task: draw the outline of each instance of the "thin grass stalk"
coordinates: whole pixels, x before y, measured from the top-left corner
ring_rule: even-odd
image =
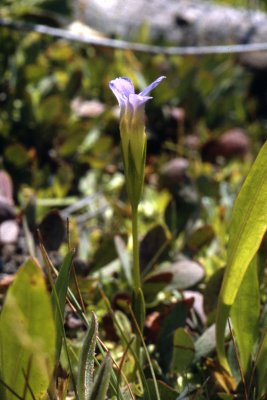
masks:
[[[26,398],[27,391],[30,389],[29,384],[29,380],[30,372],[32,364],[32,355],[29,359],[26,374],[24,370],[22,372],[25,379],[25,382],[23,394],[23,399]],[[31,393],[32,397],[33,397],[33,392],[32,395]]]
[[[23,374],[25,379],[25,386],[27,390],[26,390],[24,395],[23,396],[23,400],[27,399],[26,398],[27,391],[28,389],[32,398],[32,400],[37,400],[29,383],[29,376],[24,373],[26,372],[22,371]],[[28,370],[27,373],[28,375]]]
[[[261,336],[259,344],[257,350],[255,358],[254,363],[251,374],[251,376],[248,388],[248,393],[252,392],[251,391],[252,385],[253,385],[253,381],[255,378],[256,371],[257,367],[257,363],[259,358],[261,349],[264,343],[265,337],[267,334],[267,328],[265,328],[264,331]]]
[[[68,286],[67,295],[67,300],[73,309],[85,324],[88,329],[89,325],[89,324],[86,316],[81,306],[77,300],[75,296],[69,287]],[[57,276],[58,276],[58,272],[51,261],[44,247],[42,249],[41,246],[40,246],[45,262],[49,270],[50,269]],[[65,336],[63,336],[64,345],[67,350],[68,363],[69,361],[70,363],[70,359],[67,347],[67,344]],[[111,376],[111,380],[112,380],[116,381],[116,377],[114,371],[113,370]],[[103,350],[98,340],[97,342],[98,346],[101,352],[103,352]],[[123,400],[122,394],[120,389],[119,393],[119,397]],[[115,391],[115,384],[110,383],[113,385],[114,393]],[[75,396],[77,392],[75,390]],[[76,398],[78,399],[78,394]],[[128,383],[127,386],[129,387]],[[73,377],[73,375],[70,376]],[[73,387],[75,387],[76,390],[76,386]],[[74,384],[75,385],[75,381]]]
[[[127,354],[128,354],[130,346],[131,346],[134,338],[131,339],[133,340],[130,340],[128,345],[127,345],[125,350],[120,361],[118,368],[118,389],[120,384],[121,379],[120,378],[124,375],[122,371],[123,366],[126,359]],[[129,390],[131,396],[134,400],[134,397],[132,393],[129,385],[127,381],[127,386]]]
[[[112,359],[114,364],[117,369],[119,373],[119,377],[117,379],[117,388],[116,392],[118,393],[120,390],[119,386],[120,382],[120,377],[122,377],[123,378],[125,382],[132,400],[135,400],[135,398],[131,389],[128,381],[126,377],[122,371],[122,366],[125,359],[126,355],[133,340],[130,340],[130,341],[127,346],[125,351],[124,352],[121,360],[119,366],[117,363],[114,359]],[[106,353],[109,351],[105,345],[98,336],[97,339],[99,345],[100,343],[100,350],[103,355],[104,355],[104,352],[102,352],[101,347],[103,348]]]
[[[16,393],[13,389],[0,378],[0,383],[11,393],[18,399],[20,400],[24,400],[21,396]],[[6,400],[5,398],[4,400]]]
[[[228,317],[228,323],[230,334],[232,341],[234,349],[235,356],[237,361],[239,371],[241,379],[244,389],[245,400],[249,400],[247,389],[247,386],[245,378],[241,365],[239,358],[237,346],[235,341],[231,325],[230,319]]]
[[[72,308],[74,312],[78,313],[77,314],[85,324],[88,329],[89,325],[89,324],[86,316],[82,309],[80,304],[73,293],[69,287],[67,293],[68,297],[67,300],[69,304]],[[98,337],[97,343],[98,347],[102,354],[104,354],[104,352],[99,342],[99,338]],[[56,275],[57,277],[58,273],[58,272],[55,268],[51,262],[50,266]],[[112,380],[116,381],[116,377],[114,371],[112,371],[111,376],[111,380]],[[119,391],[119,398],[123,400],[122,394],[120,388]],[[111,384],[113,383],[111,381],[110,383],[113,388],[115,393],[115,384]],[[96,358],[95,357],[95,362],[99,365]],[[128,383],[126,382],[127,386],[129,387]],[[115,363],[114,359],[113,362]],[[64,336],[63,339],[64,341]],[[66,345],[67,347],[67,342]]]
[[[25,379],[25,382],[23,391],[23,395],[22,396],[24,400],[27,394],[28,388],[27,382],[28,383],[29,376],[31,364],[32,356],[29,360],[27,368],[27,370],[26,374],[23,368],[22,373]]]
[[[76,288],[80,304],[83,311],[85,314],[85,308],[81,293],[79,287],[77,279],[77,277],[73,262],[72,260],[71,274],[72,273],[74,279],[75,287]],[[67,232],[67,240],[68,248],[69,252],[71,250],[70,241],[70,231],[69,222],[69,218],[67,218],[66,228]]]
[[[153,400],[150,395],[149,388],[144,374],[143,369],[139,361],[138,354],[137,356],[136,352],[129,343],[129,342],[117,320],[116,316],[111,307],[109,303],[109,301],[101,288],[99,288],[102,297],[106,305],[108,310],[110,313],[115,324],[119,331],[124,342],[126,346],[128,346],[131,353],[134,358],[136,364],[142,380],[143,385],[146,387],[148,394],[149,400]]]
[[[49,282],[55,295],[56,303],[59,312],[61,325],[60,323],[61,328],[61,332],[68,363],[70,369],[70,373],[74,391],[75,393],[76,399],[79,400],[78,394],[77,392],[76,385],[73,372],[70,358],[68,350],[67,342],[65,333],[64,324],[64,320],[63,316],[61,312],[59,301],[56,291],[54,281],[51,272],[51,268],[54,272],[55,269],[50,259],[42,242],[42,238],[41,237],[40,232],[37,232],[39,240],[40,249],[45,262]]]
[[[133,311],[130,305],[128,307],[130,312],[133,319],[134,324],[141,341],[143,345],[144,350],[148,361],[152,377],[155,389],[156,395],[157,400],[161,400],[158,386],[154,370],[152,364],[150,356],[146,345],[141,331],[138,324]]]

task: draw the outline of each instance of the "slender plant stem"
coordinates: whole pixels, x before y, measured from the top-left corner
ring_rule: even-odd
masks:
[[[138,307],[136,301],[137,303],[138,292],[141,286],[140,269],[139,254],[138,231],[138,206],[134,207],[133,205],[132,208],[132,229],[133,251],[133,281],[134,297],[135,299],[134,304],[134,308],[136,313],[139,313]],[[141,353],[140,354],[141,347],[141,341],[138,335],[136,337],[135,347],[135,351],[138,358],[140,361]],[[137,365],[136,363],[135,368],[137,371]]]
[[[133,286],[136,294],[141,286],[140,272],[139,255],[138,232],[138,209],[137,205],[135,208],[133,205],[132,210],[132,230],[133,250]]]

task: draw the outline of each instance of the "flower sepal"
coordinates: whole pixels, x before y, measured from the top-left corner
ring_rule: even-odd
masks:
[[[126,186],[130,203],[133,208],[137,209],[138,205],[140,201],[143,189],[144,181],[144,174],[146,158],[146,138],[145,140],[143,150],[143,154],[140,155],[139,169],[137,171],[136,163],[134,157],[134,153],[130,143],[129,143],[128,147],[127,158],[127,165],[126,163],[125,156],[122,151],[123,156],[123,160],[125,172],[126,182]]]

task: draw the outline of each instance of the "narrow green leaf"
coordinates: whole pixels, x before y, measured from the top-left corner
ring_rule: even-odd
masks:
[[[267,227],[267,141],[263,146],[246,179],[237,198],[234,206],[230,228],[227,258],[227,265],[222,286],[219,297],[217,313],[216,330],[217,351],[219,360],[223,367],[229,370],[229,368],[225,353],[224,344],[225,330],[227,318],[229,317],[230,309],[234,302],[238,291],[248,267],[259,247],[263,236]]]
[[[260,296],[257,269],[257,257],[254,257],[247,270],[238,292],[230,313],[234,331],[234,336],[238,346],[239,351],[240,365],[244,374],[246,373],[253,352],[253,348],[256,342],[258,335],[258,327],[260,311]]]
[[[160,396],[156,377],[149,352],[144,339],[143,335],[137,322],[135,316],[131,307],[129,305],[129,310],[133,319],[135,325],[135,329],[137,330],[138,335],[137,340],[139,340],[140,339],[143,345],[144,352],[146,356],[150,371],[154,385],[155,393],[155,398],[156,400],[160,400]],[[148,399],[152,399],[152,398],[146,378],[144,387],[146,393],[148,397]],[[139,363],[140,355],[140,350],[139,350],[136,355],[137,355],[137,363]]]
[[[56,309],[58,313],[57,315],[59,324],[57,326],[57,338],[58,342],[56,350],[56,366],[58,366],[58,357],[60,356],[61,344],[60,339],[63,339],[64,346],[69,365],[70,375],[72,383],[73,389],[77,398],[78,398],[74,376],[72,366],[70,360],[70,355],[68,349],[64,326],[64,315],[61,314],[61,309],[58,297],[56,293],[55,286],[51,272],[52,270],[58,278],[59,273],[57,269],[55,268],[48,255],[46,250],[43,245],[41,236],[40,239],[40,248],[46,268],[48,278],[53,291],[54,299],[53,298],[54,304],[54,312]],[[67,288],[68,295],[72,295],[73,301],[75,305],[78,304],[74,296],[71,292],[69,288]],[[83,316],[83,319],[87,322],[86,316]]]
[[[267,374],[267,330],[266,330],[259,350],[259,354],[256,363],[258,379],[258,385],[259,395],[261,396],[267,392],[267,378],[266,380]]]
[[[59,361],[62,345],[62,336],[64,333],[64,314],[66,298],[68,289],[70,272],[73,258],[73,252],[69,252],[64,259],[59,271],[52,293],[51,298],[54,315],[55,322],[57,335],[56,346],[56,361]]]
[[[56,336],[55,327],[50,298],[47,292],[43,274],[37,261],[33,258],[29,258],[18,271],[14,282],[9,289],[1,315],[0,324],[0,364],[1,378],[3,382],[14,390],[19,396],[23,395],[25,384],[25,376],[29,367],[28,385],[31,389],[36,399],[40,400],[45,398],[47,389],[53,372],[55,357],[55,348]],[[1,390],[1,400],[12,400],[18,398],[2,385]],[[32,400],[32,396],[28,389],[24,400]]]
[[[80,400],[89,400],[90,395],[92,393],[93,383],[94,359],[96,340],[98,332],[98,325],[96,315],[92,312],[92,316],[82,349],[79,361],[78,375],[77,384],[78,395]]]
[[[105,400],[107,391],[109,386],[112,369],[112,360],[110,354],[108,353],[102,363],[97,373],[91,393],[89,397],[84,399],[87,400]]]

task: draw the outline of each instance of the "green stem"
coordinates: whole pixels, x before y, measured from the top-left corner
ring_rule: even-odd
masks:
[[[140,332],[142,331],[143,323],[142,318],[140,319],[144,312],[143,308],[143,304],[140,297],[141,285],[140,271],[139,254],[138,231],[138,205],[132,205],[132,223],[133,257],[133,291],[134,289],[133,296],[133,305],[136,319],[139,320],[140,326]],[[138,360],[141,362],[141,340],[138,334],[136,335],[135,350],[134,350]],[[135,364],[135,374],[137,371],[137,364]]]
[[[132,228],[133,248],[133,285],[135,293],[137,293],[139,288],[141,287],[140,273],[139,254],[138,233],[138,206],[133,206],[132,209]]]

